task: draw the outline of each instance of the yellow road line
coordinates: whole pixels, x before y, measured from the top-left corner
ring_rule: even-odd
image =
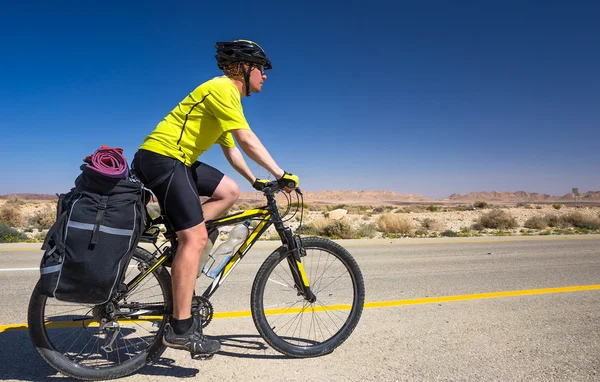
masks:
[[[429,304],[462,301],[508,297],[561,293],[584,291],[600,290],[600,284],[590,285],[535,289],[484,293],[464,295],[435,297],[415,299],[369,302],[364,304],[365,309],[393,307],[408,305]],[[224,318],[247,317],[251,316],[251,311],[234,311],[230,312],[215,312],[213,318]],[[347,310],[351,309],[351,305],[342,305],[320,306],[309,309],[315,312],[319,312],[329,310]],[[46,323],[46,327],[59,328],[81,326],[85,324],[82,320],[78,322],[62,322]],[[287,309],[272,309],[266,310],[266,314],[292,314],[301,312],[304,308],[289,308]],[[0,325],[0,333],[9,331],[26,330],[28,324],[14,324],[10,325]],[[134,323],[138,323],[152,321],[159,321],[163,318],[160,316],[147,316],[132,320],[126,320]],[[84,322],[90,326],[98,326],[97,322],[91,322],[87,320]]]
[[[345,247],[377,246],[396,245],[410,245],[433,244],[447,244],[470,243],[484,243],[507,242],[543,241],[576,241],[583,240],[596,241],[600,240],[600,236],[595,236],[587,237],[579,235],[567,235],[563,237],[528,236],[520,237],[516,237],[508,239],[482,239],[480,240],[476,237],[454,240],[443,240],[431,239],[431,241],[410,241],[402,242],[388,241],[357,243],[339,243]],[[9,248],[0,248],[0,252],[15,251],[42,251],[38,248],[7,247]],[[259,241],[253,248],[262,249],[271,248],[271,246],[266,243],[261,245]]]

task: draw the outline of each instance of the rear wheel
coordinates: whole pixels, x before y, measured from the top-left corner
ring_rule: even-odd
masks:
[[[362,275],[356,262],[349,252],[335,242],[319,238],[303,238],[301,242],[307,254],[301,260],[312,291],[316,297],[316,301],[312,302],[306,301],[295,285],[288,261],[290,253],[286,253],[283,247],[277,250],[268,257],[259,270],[254,282],[251,297],[251,305],[253,320],[259,332],[268,344],[281,353],[297,357],[314,357],[330,353],[344,342],[353,331],[360,319],[364,303],[365,293]]]
[[[100,330],[102,317],[106,318],[106,305],[97,306],[60,301],[41,294],[36,286],[31,297],[28,312],[28,327],[32,342],[44,360],[59,372],[77,379],[88,380],[97,380],[117,378],[133,373],[162,354],[165,349],[161,342],[168,315],[150,317],[141,315],[106,321],[103,330]],[[171,286],[170,275],[164,267],[158,266],[115,306],[117,312],[134,314],[136,304],[152,305],[167,311],[171,303]],[[124,282],[126,283],[155,264],[156,260],[150,253],[141,248],[136,248],[127,269]]]

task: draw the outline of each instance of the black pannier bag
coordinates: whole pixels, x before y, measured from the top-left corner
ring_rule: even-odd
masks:
[[[75,182],[75,187],[68,193],[59,195],[57,210],[57,220],[48,233],[42,248],[45,252],[40,265],[40,290],[42,294],[64,301],[93,304],[101,304],[109,301],[123,279],[124,272],[145,228],[146,215],[143,184],[133,176],[120,180],[103,176],[81,165],[82,173]]]

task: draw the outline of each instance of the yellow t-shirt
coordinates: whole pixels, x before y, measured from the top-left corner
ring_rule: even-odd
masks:
[[[229,78],[223,76],[214,78],[200,85],[176,106],[157,126],[144,140],[140,148],[180,160],[187,166],[191,166],[201,154],[208,150],[214,143],[219,143],[227,147],[236,147],[231,131],[238,129],[250,129],[243,112],[239,91]]]

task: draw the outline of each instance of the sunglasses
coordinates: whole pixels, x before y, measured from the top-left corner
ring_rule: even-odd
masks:
[[[252,66],[257,69],[262,73],[260,74],[263,74],[265,73],[265,70],[264,65],[262,65],[256,64]]]

